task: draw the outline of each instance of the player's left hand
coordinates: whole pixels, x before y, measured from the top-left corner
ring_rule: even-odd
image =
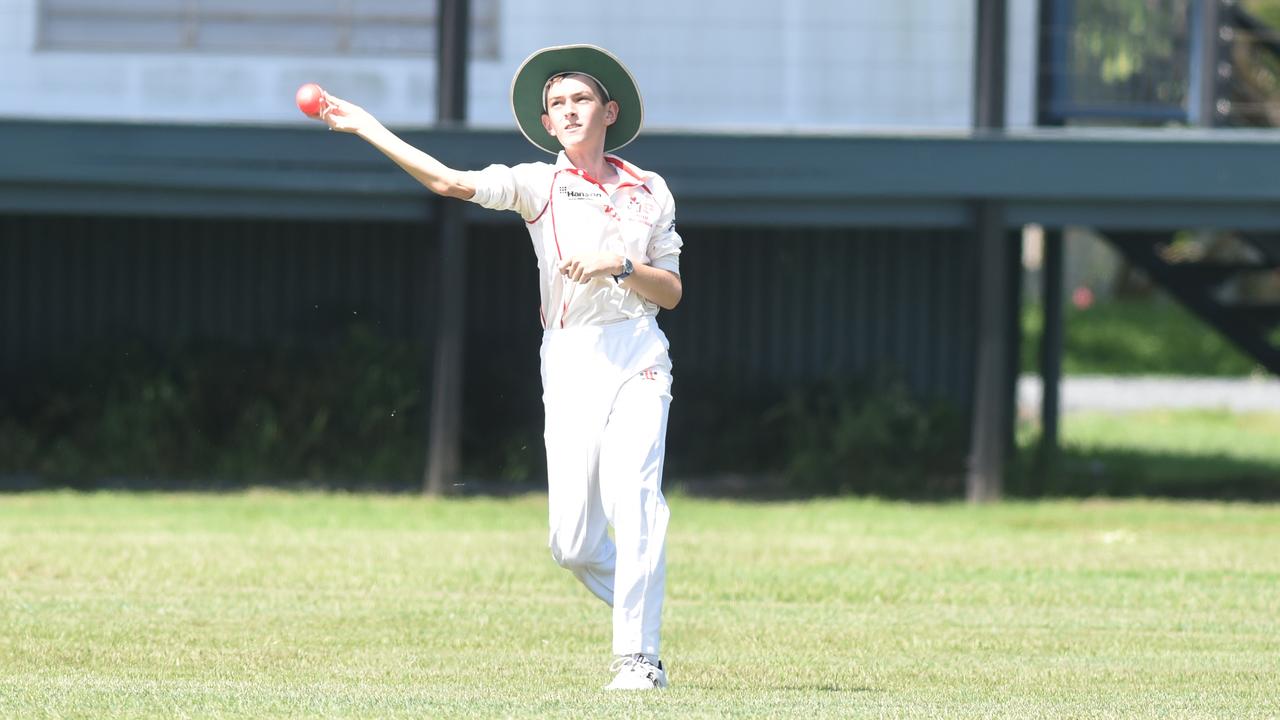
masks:
[[[562,261],[559,266],[560,273],[574,282],[585,283],[596,277],[607,276],[611,277],[623,271],[623,256],[613,253],[602,252],[600,253],[585,253],[572,256]]]

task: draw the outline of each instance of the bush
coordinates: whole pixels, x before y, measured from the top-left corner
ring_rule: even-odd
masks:
[[[800,387],[752,387],[750,394],[735,385],[704,378],[677,378],[677,406],[673,406],[668,445],[668,468],[696,488],[706,484],[713,493],[718,488],[798,495],[851,493],[920,498],[954,497],[962,490],[966,427],[947,404],[923,401],[913,396],[902,382],[891,379],[858,381],[843,379],[810,383]],[[697,398],[679,390],[681,386],[697,388]]]
[[[0,402],[0,476],[36,477],[42,483],[87,488],[120,483],[131,486],[239,486],[264,483],[353,488],[411,489],[420,483],[426,448],[425,356],[421,347],[380,337],[365,326],[353,326],[318,345],[254,349],[206,342],[164,354],[136,343],[104,349],[15,384],[24,390]],[[668,475],[683,477],[737,473],[786,479],[789,492],[938,496],[957,492],[962,429],[944,409],[915,401],[900,383],[827,382],[788,391],[678,378],[668,446]],[[536,367],[523,367],[495,348],[468,366],[461,434],[464,478],[523,485],[545,482],[540,393]]]
[[[964,432],[954,413],[942,404],[929,404],[914,400],[901,382],[862,384],[843,382],[830,382],[792,393],[767,416],[785,442],[781,470],[794,488],[803,492],[875,494],[896,497],[948,497],[957,495],[963,487]]]
[[[77,362],[47,371],[18,385],[25,388],[0,409],[0,474],[35,474],[51,483],[90,487],[115,477],[165,484],[195,481],[216,484],[291,481],[327,483],[370,480],[390,484],[411,483],[419,476],[424,435],[421,352],[403,343],[390,342],[357,325],[323,346],[303,348],[286,344],[266,351],[225,345],[196,345],[168,355],[136,345],[89,353]]]

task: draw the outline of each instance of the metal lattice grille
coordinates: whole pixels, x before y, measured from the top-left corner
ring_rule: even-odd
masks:
[[[227,54],[286,54],[368,56],[433,56],[436,51],[436,18],[438,3],[434,0],[273,0],[269,3],[248,0],[40,0],[39,42],[41,49],[110,52],[197,52]],[[487,58],[497,57],[499,0],[471,0],[471,56]]]

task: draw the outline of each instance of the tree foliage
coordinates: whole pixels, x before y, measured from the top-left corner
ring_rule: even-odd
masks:
[[[1179,105],[1185,102],[1188,92],[1190,0],[1077,0],[1073,5],[1074,18],[1069,33],[1070,70],[1074,101],[1079,104],[1146,104]]]

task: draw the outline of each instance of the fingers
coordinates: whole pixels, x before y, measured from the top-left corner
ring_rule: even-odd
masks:
[[[333,95],[325,94],[322,106],[321,117],[327,120],[331,116],[346,117],[352,116],[359,108],[351,103]]]
[[[329,125],[330,129],[348,132],[358,129],[359,120],[354,111],[359,109],[347,102],[332,96],[326,96],[326,101],[319,117]]]
[[[592,275],[587,269],[581,260],[575,256],[564,260],[559,266],[560,273],[574,282],[584,284],[590,281]]]
[[[581,270],[581,265],[576,258],[570,258],[563,261],[560,265],[560,273],[567,278],[575,282],[580,282]]]
[[[352,104],[346,101],[331,95],[326,95],[325,98],[326,110],[342,115],[350,114]]]

